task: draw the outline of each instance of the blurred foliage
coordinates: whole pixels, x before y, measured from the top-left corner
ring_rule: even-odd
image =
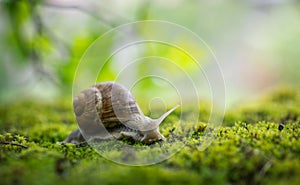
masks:
[[[92,148],[86,145],[77,145],[71,144],[61,145],[56,142],[62,141],[68,134],[77,127],[71,108],[71,103],[67,100],[60,100],[52,103],[30,102],[19,102],[0,108],[0,172],[1,184],[81,184],[85,183],[92,184],[139,184],[246,184],[287,184],[295,185],[299,183],[300,161],[299,155],[300,149],[299,140],[300,126],[299,97],[300,92],[292,89],[281,89],[261,99],[263,103],[247,110],[247,115],[244,108],[238,108],[233,112],[226,115],[226,122],[232,126],[223,125],[217,132],[217,137],[205,151],[199,151],[196,146],[202,141],[202,135],[207,123],[199,122],[198,127],[194,130],[194,134],[183,139],[187,141],[185,147],[169,159],[156,165],[137,167],[132,167],[116,164],[102,157]],[[179,119],[180,112],[176,112],[165,120],[160,129],[168,140],[173,138],[170,130],[176,129],[173,124]],[[278,116],[278,111],[271,108],[275,103],[280,110],[294,108],[295,112],[293,117],[282,120]],[[127,151],[123,149],[111,149],[110,154],[114,156],[124,156]],[[137,144],[145,150],[139,157],[147,157],[147,152],[152,147]],[[261,110],[269,112],[263,117],[259,117]],[[125,162],[135,156],[121,158]],[[209,108],[204,108],[202,112],[209,112]],[[161,143],[162,148],[168,143]],[[235,120],[233,124],[228,120]],[[178,147],[175,142],[173,147]]]
[[[274,15],[273,20],[270,27],[273,31],[270,39],[277,38],[269,42],[270,45],[272,45],[270,52],[274,53],[274,62],[276,62],[279,68],[283,69],[281,73],[282,79],[287,81],[294,82],[295,86],[299,86],[296,84],[300,84],[300,74],[294,69],[300,69],[300,61],[299,63],[300,55],[299,51],[300,49],[300,41],[298,36],[300,33],[300,14],[299,10],[300,8],[299,4],[295,4],[294,7],[288,6],[280,8],[282,9],[277,8]],[[284,33],[280,32],[277,28],[285,28]],[[276,23],[274,20],[277,20]]]
[[[63,36],[56,31],[55,27],[51,27],[51,21],[58,22],[60,20],[54,20],[44,15],[51,14],[46,10],[53,5],[54,8],[62,6],[59,4],[51,4],[51,1],[36,1],[22,0],[18,1],[5,1],[1,2],[1,12],[4,25],[1,35],[5,40],[1,46],[5,47],[6,53],[1,56],[3,61],[1,69],[1,79],[9,79],[0,81],[2,87],[0,93],[2,101],[11,101],[14,96],[36,95],[35,88],[41,89],[37,92],[43,96],[51,95],[52,90],[58,91],[64,95],[70,95],[76,70],[83,54],[90,44],[109,29],[100,25],[94,26],[90,24],[87,27],[87,34],[78,33],[71,36]],[[158,56],[174,61],[181,69],[195,70],[195,64],[185,52],[171,47],[163,43],[150,44],[145,45],[146,51],[136,57]],[[114,61],[105,63],[102,70],[95,68],[95,66],[87,64],[80,68],[84,73],[86,79],[92,78],[91,74],[99,74],[97,81],[114,81],[120,71],[116,70],[121,68],[119,59],[114,59]],[[94,55],[87,58],[90,61],[95,60],[97,63],[106,61],[100,56],[109,56],[114,49],[113,45],[119,42],[112,37],[105,44],[100,46]],[[141,64],[137,69],[138,74],[143,74],[149,71],[157,70],[147,63],[148,67]],[[203,51],[187,41],[181,44],[188,47],[201,56]],[[78,12],[83,11],[87,14],[95,17],[101,19],[96,13],[89,9],[84,10],[79,7],[74,7]],[[151,86],[152,80],[145,80],[144,85]],[[165,66],[160,66],[161,69],[166,68],[173,74],[172,68]],[[66,9],[74,6],[67,4],[61,8]],[[146,16],[140,13],[144,11],[138,11],[137,15],[142,17]],[[143,32],[151,34],[151,30],[146,30],[144,28]],[[147,10],[146,6],[141,6],[141,9]],[[147,91],[143,90],[139,93],[149,92],[149,88]],[[84,88],[92,84],[84,84]],[[110,28],[115,24],[112,21]],[[180,43],[183,40],[178,38]],[[4,43],[9,43],[9,47]]]
[[[71,94],[71,87],[76,68],[85,49],[101,34],[101,31],[96,35],[91,32],[88,37],[79,35],[71,42],[67,42],[63,35],[56,33],[56,29],[47,24],[49,17],[45,17],[43,9],[47,2],[36,0],[18,0],[14,1],[1,1],[0,4],[2,27],[0,31],[0,35],[3,39],[0,45],[2,49],[0,73],[1,77],[0,84],[1,86],[0,97],[2,101],[11,101],[15,95],[21,98],[28,95],[33,96],[38,95],[34,91],[35,87],[46,90],[43,94],[47,97],[51,96],[51,89],[60,93],[67,94]],[[103,29],[102,34],[106,30]]]
[[[108,2],[91,0],[85,3],[73,2],[68,3],[49,0],[2,0],[0,4],[0,36],[1,40],[0,47],[0,101],[10,102],[17,97],[22,98],[41,96],[47,99],[61,95],[70,95],[72,91],[72,85],[78,64],[85,51],[99,36],[116,27],[128,22],[144,20],[160,20],[169,21],[189,29],[209,44],[217,54],[224,52],[232,53],[232,59],[236,54],[232,51],[240,47],[234,43],[236,37],[247,38],[251,31],[244,33],[237,28],[243,28],[250,24],[254,27],[259,27],[259,21],[249,22],[258,15],[267,20],[257,32],[250,36],[252,46],[258,53],[253,60],[267,62],[277,70],[271,72],[283,83],[299,84],[299,74],[297,70],[299,66],[299,16],[298,1],[285,2],[281,5],[271,1],[264,3],[257,1],[184,1],[176,0],[171,3],[167,1],[135,1],[135,3],[125,3],[117,0]],[[196,68],[190,56],[180,50],[161,44],[146,43],[140,56],[145,57],[155,55],[172,61],[192,76],[199,72]],[[187,39],[178,35],[177,42],[182,44],[184,49],[188,48],[189,52],[195,54],[194,58],[202,58],[201,67],[205,68],[211,59],[208,52],[204,48],[199,48]],[[101,76],[97,76],[92,80],[114,80],[120,71],[117,71],[120,59],[113,59],[102,70]],[[110,55],[119,41],[112,39],[96,53],[99,57]],[[156,70],[146,65],[139,65],[136,71],[139,75]],[[147,80],[143,83],[147,88],[143,87],[137,94],[147,93],[155,83],[151,80]],[[146,31],[150,34],[155,34],[158,30],[142,28],[136,31]],[[172,68],[164,65],[160,66],[172,74],[177,72]],[[231,59],[221,58],[220,62],[229,63]],[[285,28],[284,33],[278,28]],[[173,30],[165,35],[171,35]],[[91,71],[94,66],[88,66]],[[204,83],[201,78],[198,83]],[[113,10],[107,7],[115,7]],[[266,17],[267,11],[270,16]],[[244,90],[236,88],[241,92]],[[88,86],[92,84],[84,84]]]

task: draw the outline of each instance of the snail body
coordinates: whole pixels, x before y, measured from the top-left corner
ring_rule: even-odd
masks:
[[[178,105],[167,112],[157,119],[152,119],[144,115],[140,108],[128,89],[117,83],[111,82],[103,82],[94,85],[82,91],[79,95],[74,98],[73,103],[74,111],[79,128],[79,129],[72,132],[62,143],[79,143],[85,141],[94,141],[110,139],[114,138],[119,139],[125,138],[148,144],[158,141],[164,140],[164,136],[159,131],[159,126],[166,117],[178,107]]]

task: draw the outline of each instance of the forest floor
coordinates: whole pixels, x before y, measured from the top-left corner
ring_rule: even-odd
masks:
[[[126,147],[117,149],[111,148],[110,154],[118,157],[123,156],[123,165],[111,161],[101,155],[89,145],[80,145],[70,144],[62,145],[57,142],[64,140],[70,132],[78,127],[74,118],[71,101],[65,100],[60,100],[50,103],[31,101],[20,102],[0,107],[0,185],[17,184],[43,185],[50,184],[99,184],[103,185],[108,184],[186,184],[263,184],[282,185],[286,184],[295,185],[300,183],[300,91],[292,88],[280,88],[266,95],[255,103],[248,105],[240,106],[226,112],[223,125],[217,130],[216,137],[208,147],[202,151],[197,148],[203,137],[203,132],[207,125],[204,118],[208,116],[209,108],[201,109],[199,123],[192,134],[170,144],[172,130],[177,129],[172,126],[172,122],[176,122],[179,118],[179,112],[175,112],[162,124],[161,131],[167,138],[166,142],[158,143],[148,146],[137,143],[130,144],[143,148],[144,152],[136,156],[128,154]],[[147,158],[147,151],[161,147],[182,148],[169,158],[156,164],[144,166],[129,166],[124,164]],[[180,143],[184,142],[184,146],[177,147]]]

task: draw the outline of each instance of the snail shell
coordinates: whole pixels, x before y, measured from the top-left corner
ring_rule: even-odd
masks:
[[[114,138],[119,139],[127,138],[147,144],[157,141],[164,140],[164,136],[159,131],[159,125],[168,115],[176,109],[179,105],[176,106],[157,119],[152,119],[144,115],[140,108],[131,94],[127,89],[119,84],[112,82],[102,82],[83,90],[79,95],[74,98],[73,105],[77,121],[80,129],[72,132],[63,143],[79,143],[84,141],[84,137],[88,141],[94,141]]]

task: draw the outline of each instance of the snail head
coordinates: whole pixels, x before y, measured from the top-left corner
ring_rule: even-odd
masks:
[[[176,109],[181,105],[177,105],[165,113],[159,118],[157,119],[153,119],[146,116],[143,116],[141,119],[141,123],[135,125],[139,125],[139,127],[138,129],[142,137],[141,141],[147,144],[157,141],[165,140],[164,136],[159,132],[159,126],[168,115],[172,113],[175,109]]]

